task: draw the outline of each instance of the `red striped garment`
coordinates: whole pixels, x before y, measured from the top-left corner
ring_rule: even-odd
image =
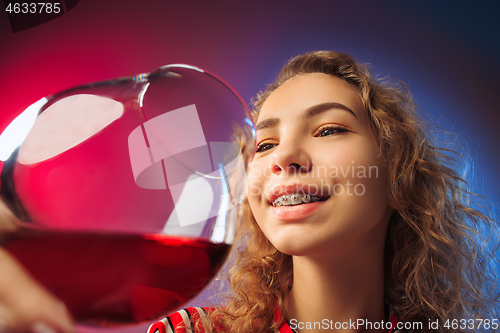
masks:
[[[197,307],[190,307],[179,311],[151,325],[145,333],[189,333],[193,332],[200,333],[208,333],[209,331],[202,319],[206,317],[208,309]]]
[[[151,325],[145,333],[210,333],[202,318],[206,317],[207,313],[211,308],[191,307],[179,311]],[[393,312],[389,318],[393,328],[387,333],[398,333],[401,331],[395,329],[398,322],[396,315]],[[287,321],[284,321],[279,329],[279,333],[295,333],[295,331],[291,329]],[[280,314],[279,307],[276,307],[275,312],[275,321],[279,320]],[[216,329],[215,332],[219,332]]]

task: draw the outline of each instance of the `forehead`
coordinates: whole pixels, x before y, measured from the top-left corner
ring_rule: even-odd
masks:
[[[312,73],[293,77],[271,93],[263,104],[259,116],[259,120],[274,117],[278,117],[282,113],[290,116],[295,112],[299,112],[317,104],[332,102],[336,102],[346,105],[358,115],[364,114],[364,107],[359,94],[356,89],[343,80],[337,77],[321,73]]]

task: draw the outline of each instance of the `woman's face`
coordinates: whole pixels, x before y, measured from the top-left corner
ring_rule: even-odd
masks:
[[[264,233],[277,249],[290,255],[309,255],[337,246],[341,249],[349,245],[361,244],[366,246],[383,244],[392,208],[386,192],[384,161],[364,107],[356,90],[339,78],[320,73],[297,76],[288,81],[272,92],[262,106],[257,125],[257,152],[248,169],[248,198],[254,217]]]

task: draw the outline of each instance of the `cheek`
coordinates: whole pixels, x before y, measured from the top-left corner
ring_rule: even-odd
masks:
[[[269,170],[266,171],[266,163],[263,161],[257,161],[253,160],[249,165],[247,173],[247,197],[250,209],[257,223],[266,236],[265,225],[261,225],[264,218],[265,201],[267,197],[266,187],[268,174]]]
[[[366,139],[360,140],[336,147],[330,154],[326,154],[319,158],[317,165],[323,166],[319,171],[320,178],[328,178],[332,180],[332,191],[339,195],[342,192],[347,192],[352,195],[375,197],[380,196],[385,199],[386,195],[386,172],[383,158],[379,153],[379,147],[374,143]],[[373,200],[380,204],[382,200]]]
[[[265,171],[263,167],[263,163],[257,161],[253,161],[248,165],[247,172],[247,192],[248,198],[250,203],[257,200],[264,194],[264,189]]]
[[[364,219],[368,219],[372,218],[376,221],[383,215],[389,203],[386,186],[386,168],[384,164],[384,160],[378,153],[378,146],[372,145],[367,145],[360,149],[356,150],[356,154],[353,154],[347,166],[351,165],[350,171],[343,180],[344,185],[348,182],[349,186],[344,186],[348,191],[344,193],[350,197],[346,199],[350,203],[349,207],[351,212],[355,215],[359,215]]]
[[[250,194],[246,197],[248,198],[248,202],[251,213],[257,224],[265,236],[269,239],[268,235],[269,233],[266,229],[266,223],[264,223],[265,219],[264,211],[265,207],[263,207],[262,201],[260,195],[252,195],[249,193]]]

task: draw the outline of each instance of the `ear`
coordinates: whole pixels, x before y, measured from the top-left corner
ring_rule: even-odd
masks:
[[[402,201],[397,199],[395,194],[394,191],[392,191],[390,186],[387,183],[386,192],[388,202],[388,206],[396,210],[399,210],[405,206],[405,205]]]
[[[388,206],[396,210],[400,211],[408,207],[409,203],[401,200],[396,199],[390,192],[388,195]]]
[[[400,207],[395,199],[396,198],[391,197],[387,198],[389,199],[388,206],[390,206],[392,208],[397,210]]]

